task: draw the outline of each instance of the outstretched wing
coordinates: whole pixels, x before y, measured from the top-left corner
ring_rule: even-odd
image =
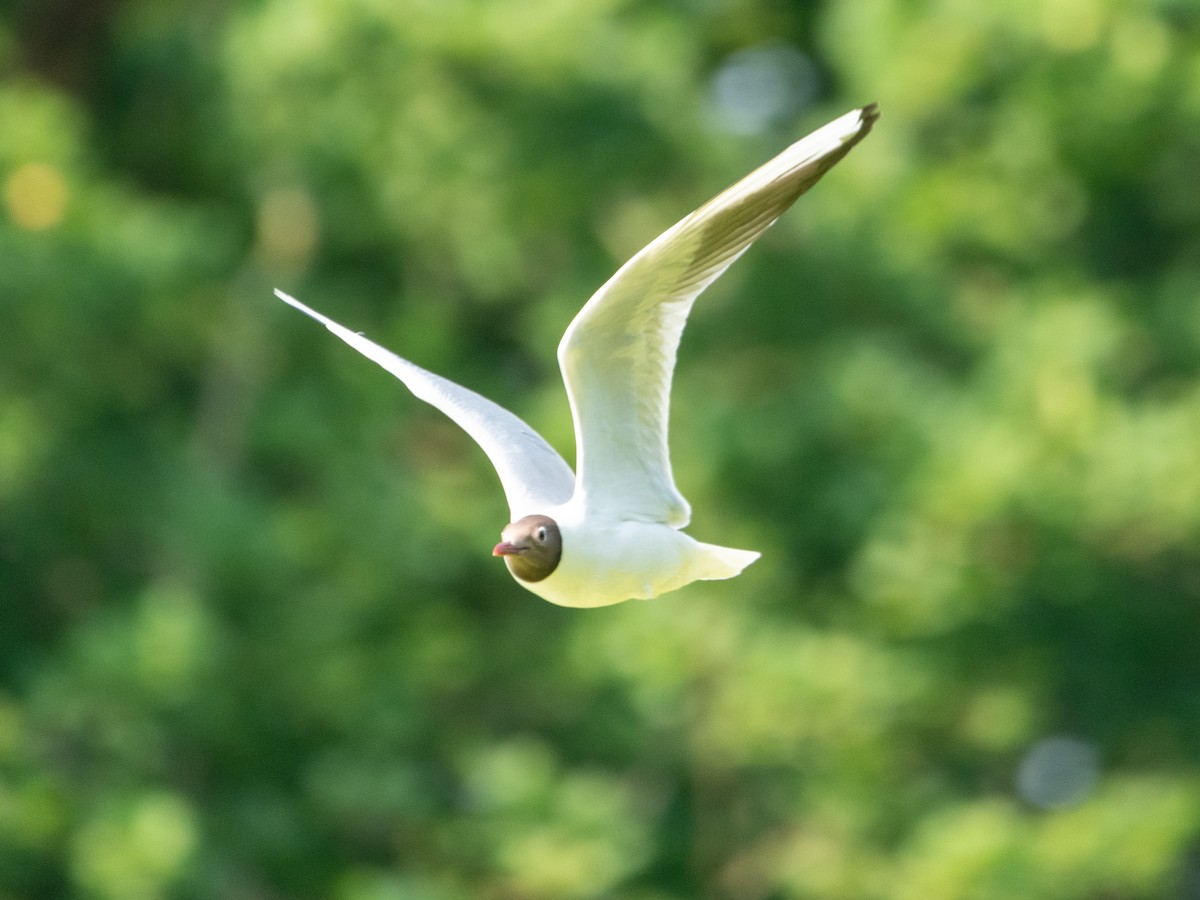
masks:
[[[493,402],[472,391],[417,366],[306,306],[282,291],[275,290],[276,296],[322,324],[332,333],[401,380],[415,396],[436,407],[462,428],[485,452],[498,474],[509,505],[513,521],[570,500],[574,487],[574,477],[570,468],[558,453],[524,421]]]
[[[695,298],[791,205],[869,132],[879,113],[873,104],[849,113],[810,134],[676,224],[633,257],[590,299],[567,329],[557,352],[574,419],[577,451],[577,485],[587,512],[683,527],[689,520],[690,508],[674,484],[668,453],[669,393],[680,335]]]

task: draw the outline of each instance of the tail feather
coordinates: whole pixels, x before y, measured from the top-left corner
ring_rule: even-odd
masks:
[[[711,544],[699,543],[701,552],[698,568],[700,573],[697,577],[702,580],[721,580],[735,577],[762,555],[758,552],[731,548]]]

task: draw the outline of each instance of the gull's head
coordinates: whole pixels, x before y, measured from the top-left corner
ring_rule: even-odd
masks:
[[[549,576],[557,568],[562,552],[562,541],[559,527],[553,519],[543,515],[528,515],[510,524],[502,530],[502,541],[493,548],[493,555],[503,557],[510,572],[518,579],[525,582],[538,582]]]

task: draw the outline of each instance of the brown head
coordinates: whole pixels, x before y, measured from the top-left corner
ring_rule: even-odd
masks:
[[[545,515],[529,515],[507,525],[502,532],[502,541],[493,548],[493,556],[503,556],[509,571],[518,579],[525,582],[538,582],[549,576],[556,568],[561,557],[562,543],[560,531],[555,521]]]

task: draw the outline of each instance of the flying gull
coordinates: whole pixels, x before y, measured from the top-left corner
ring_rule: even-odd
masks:
[[[693,302],[749,245],[870,131],[879,114],[874,103],[844,115],[797,142],[670,228],[628,261],[589,300],[568,327],[558,347],[558,358],[574,422],[578,474],[522,419],[476,393],[411,363],[277,290],[276,296],[324,325],[332,333],[401,380],[414,395],[441,410],[478,443],[496,468],[512,517],[494,550],[520,585],[552,603],[573,607],[598,607],[636,598],[648,599],[698,580],[731,579],[759,557],[760,553],[698,542],[680,530],[690,521],[690,506],[674,484],[668,450],[669,393],[679,340]]]

